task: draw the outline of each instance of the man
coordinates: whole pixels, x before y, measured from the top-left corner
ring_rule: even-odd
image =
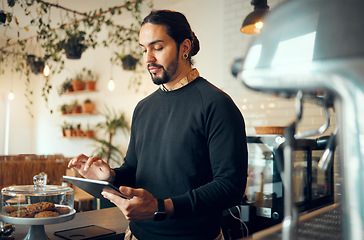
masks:
[[[192,239],[223,239],[221,232],[221,220],[223,210],[239,204],[245,189],[247,174],[247,150],[244,120],[240,112],[229,96],[201,77],[196,69],[192,69],[192,58],[199,50],[199,43],[184,15],[175,11],[153,11],[143,20],[139,36],[140,46],[143,52],[143,59],[154,83],[160,85],[159,89],[138,103],[133,114],[130,141],[124,163],[120,168],[112,169],[98,157],[90,157],[80,155],[70,161],[69,167],[74,167],[86,178],[111,181],[122,193],[133,197],[129,199],[124,199],[113,194],[103,192],[104,196],[116,205],[130,222],[125,239],[149,240],[154,239]]]

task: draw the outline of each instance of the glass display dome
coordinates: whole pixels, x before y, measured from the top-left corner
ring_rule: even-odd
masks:
[[[45,179],[45,175],[36,175],[33,179],[34,185],[23,185],[6,187],[1,190],[0,220],[6,223],[12,224],[31,225],[25,240],[47,240],[49,239],[46,234],[43,225],[60,223],[72,220],[75,216],[74,201],[74,191],[72,188],[64,186],[48,185],[44,185]]]
[[[1,215],[13,218],[44,218],[57,217],[69,214],[72,212],[74,203],[74,192],[72,188],[64,186],[47,185],[43,185],[44,179],[42,175],[36,175],[33,180],[35,185],[30,185],[12,186],[1,189]]]

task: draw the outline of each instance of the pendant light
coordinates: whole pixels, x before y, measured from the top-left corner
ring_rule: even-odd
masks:
[[[111,92],[115,90],[115,83],[113,79],[113,63],[111,63],[110,74],[110,79],[108,83],[108,90]]]
[[[8,98],[9,100],[13,100],[14,99],[14,95],[12,91],[10,91],[9,95],[8,93]]]
[[[110,92],[114,91],[115,89],[115,84],[113,79],[111,77],[108,83],[108,88]]]
[[[265,15],[268,11],[269,7],[267,4],[267,0],[252,0],[251,3],[254,7],[254,11],[249,14],[245,19],[240,30],[244,33],[249,34],[259,34],[264,25],[263,19]]]
[[[43,75],[46,77],[48,77],[50,73],[50,69],[48,64],[45,64],[45,66],[43,70]]]

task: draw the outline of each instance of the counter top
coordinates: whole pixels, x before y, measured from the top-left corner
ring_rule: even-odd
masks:
[[[95,210],[83,212],[76,213],[74,219],[70,221],[62,223],[56,224],[45,225],[44,228],[47,235],[51,240],[57,240],[64,239],[54,235],[54,232],[73,228],[86,226],[91,225],[96,225],[105,228],[113,230],[118,234],[124,233],[127,227],[129,222],[118,208],[113,207],[99,210]],[[16,240],[24,239],[26,236],[30,227],[31,226],[25,225],[19,225],[15,225],[16,230],[13,236]]]

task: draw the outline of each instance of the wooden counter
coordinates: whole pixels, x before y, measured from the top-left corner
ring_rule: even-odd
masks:
[[[129,222],[118,208],[114,207],[103,209],[76,213],[75,218],[70,221],[58,224],[52,224],[44,226],[47,236],[52,240],[59,240],[64,239],[54,235],[54,232],[73,228],[77,227],[81,227],[91,225],[96,225],[105,228],[113,230],[119,235],[125,232]],[[16,240],[20,240],[25,238],[30,227],[26,225],[15,225],[16,229],[13,236]],[[113,239],[111,238],[103,238],[106,239]],[[101,239],[100,237],[96,239]]]

